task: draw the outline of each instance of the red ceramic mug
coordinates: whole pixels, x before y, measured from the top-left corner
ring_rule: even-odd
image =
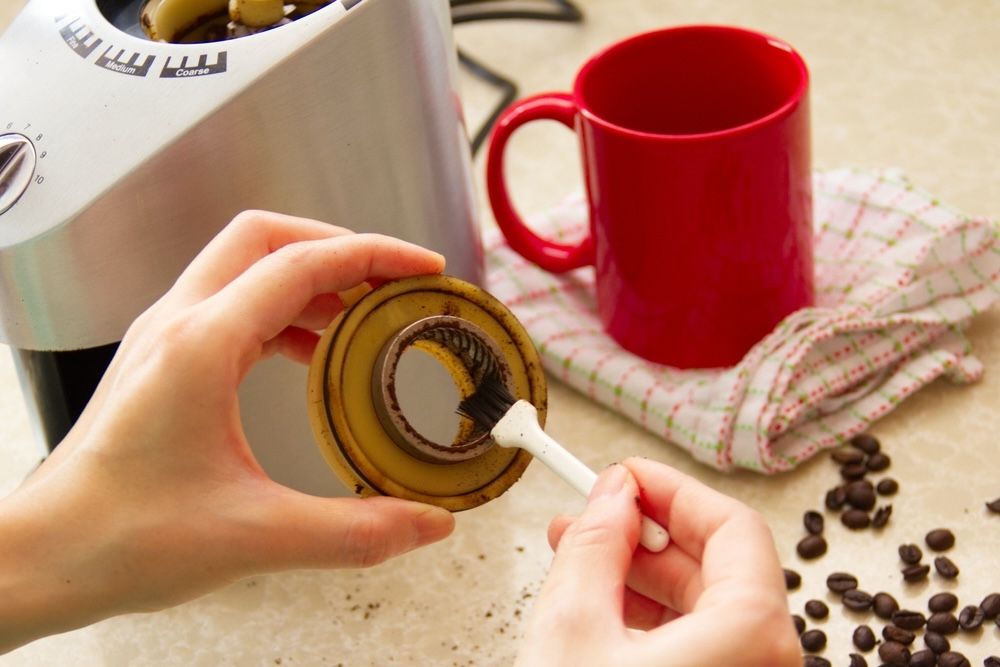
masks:
[[[786,42],[732,26],[685,26],[644,33],[613,45],[590,59],[577,74],[571,93],[546,93],[517,102],[503,113],[492,133],[486,169],[488,192],[495,217],[511,246],[527,259],[554,273],[589,265],[595,265],[598,312],[606,331],[624,347],[649,360],[682,368],[731,366],[788,314],[813,303],[810,143],[807,65]],[[574,130],[579,137],[589,204],[590,234],[581,244],[567,245],[541,238],[524,223],[512,205],[503,176],[504,149],[511,134],[524,123],[541,119],[555,120]]]

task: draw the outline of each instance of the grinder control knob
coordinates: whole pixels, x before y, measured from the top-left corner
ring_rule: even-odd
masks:
[[[0,135],[0,215],[5,212],[16,203],[31,181],[35,169],[36,157],[34,146],[28,138],[18,133],[9,133]]]

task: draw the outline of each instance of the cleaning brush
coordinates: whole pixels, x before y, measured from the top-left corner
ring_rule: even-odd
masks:
[[[485,376],[475,392],[462,400],[458,407],[457,412],[473,421],[479,428],[488,431],[493,440],[501,447],[518,447],[527,451],[540,460],[583,496],[588,496],[597,478],[596,474],[556,441],[545,433],[539,424],[535,406],[524,400],[515,400],[496,372],[491,372]],[[663,527],[648,517],[642,516],[640,544],[652,553],[662,551],[669,543],[669,535]]]

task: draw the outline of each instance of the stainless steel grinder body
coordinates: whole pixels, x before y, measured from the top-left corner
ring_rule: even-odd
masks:
[[[6,92],[0,99],[0,342],[11,345],[37,431],[56,443],[50,417],[65,402],[49,387],[73,375],[76,351],[111,351],[133,319],[167,289],[186,264],[235,213],[248,208],[269,209],[404,238],[444,253],[450,273],[480,284],[482,263],[467,141],[456,82],[456,62],[447,0],[340,0],[288,25],[234,40],[203,44],[167,44],[143,39],[132,11],[141,4],[134,0],[33,0],[0,39],[0,77]],[[246,429],[261,463],[276,479],[313,492],[330,492],[330,477],[311,440],[303,399],[305,370],[275,359],[254,370],[241,391]]]

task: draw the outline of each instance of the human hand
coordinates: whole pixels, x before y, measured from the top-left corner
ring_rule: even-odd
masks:
[[[254,363],[277,352],[307,363],[318,339],[314,330],[324,328],[343,307],[337,294],[372,278],[387,279],[441,271],[442,256],[390,237],[352,232],[319,222],[260,212],[239,215],[199,255],[166,294],[134,322],[80,420],[48,459],[19,489],[0,503],[0,591],[6,611],[0,611],[0,652],[42,635],[78,627],[115,614],[158,609],[180,603],[248,575],[292,568],[367,566],[448,535],[455,524],[446,510],[392,498],[316,498],[274,483],[255,460],[241,426],[237,388]]]
[[[632,458],[601,473],[583,513],[578,519],[558,518],[550,525],[549,538],[557,553],[535,607],[517,663],[521,667],[547,666],[702,667],[709,665],[739,665],[747,667],[800,667],[802,658],[787,606],[784,581],[769,529],[758,513],[667,466],[647,460]],[[672,542],[664,552],[654,553],[637,547],[641,512],[669,529]]]

